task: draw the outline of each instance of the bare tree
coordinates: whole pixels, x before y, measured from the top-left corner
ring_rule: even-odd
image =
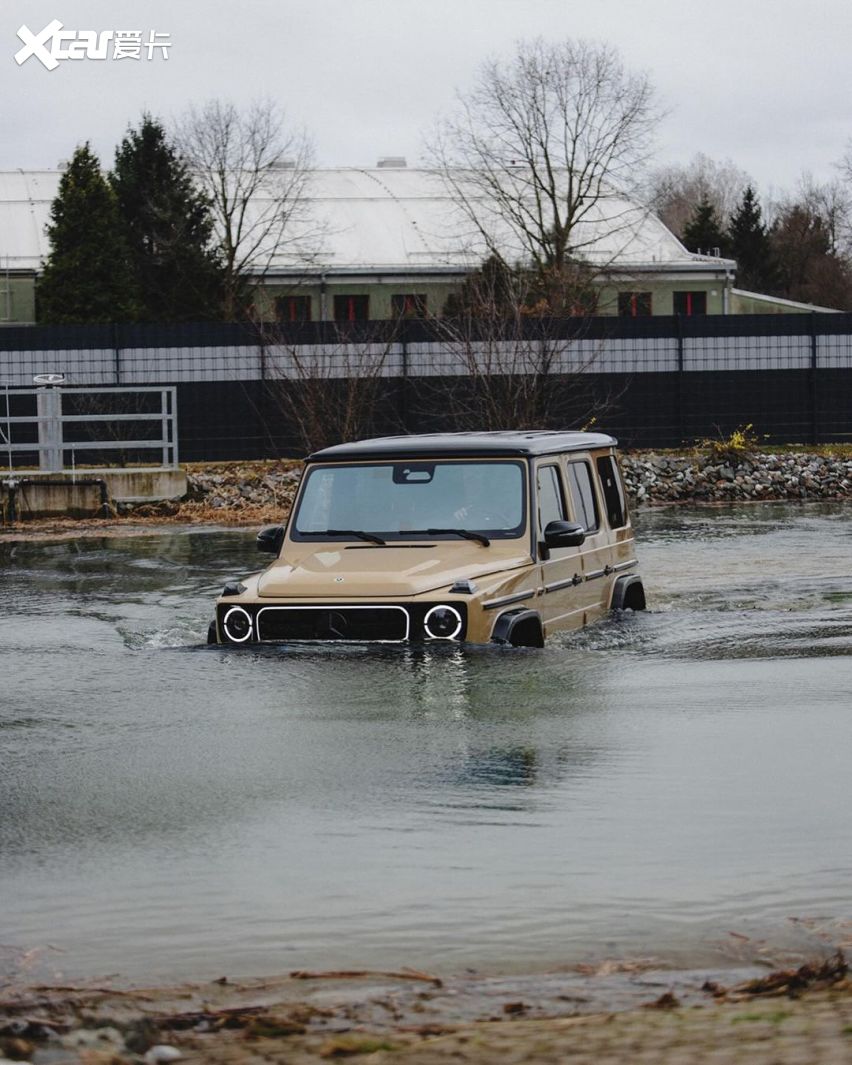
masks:
[[[682,240],[686,227],[699,205],[704,201],[712,206],[723,227],[727,224],[743,197],[746,188],[753,183],[748,174],[728,159],[716,161],[698,152],[687,165],[669,165],[653,170],[643,184],[642,196],[669,229]]]
[[[396,427],[397,418],[393,390],[387,387],[386,378],[395,374],[393,363],[396,339],[394,327],[364,339],[339,324],[327,323],[325,342],[301,344],[288,338],[286,328],[269,323],[260,326],[261,341],[264,349],[265,375],[268,379],[275,420],[282,423],[288,434],[293,434],[306,454],[323,447],[388,431],[389,426]],[[273,424],[266,427],[271,439],[281,435]]]
[[[849,259],[852,254],[852,192],[848,183],[852,175],[852,158],[848,158],[845,162],[847,177],[846,181],[836,179],[820,183],[808,172],[803,173],[798,184],[796,199],[813,214],[821,219],[829,244],[829,251],[834,255]]]
[[[475,273],[468,278],[459,295],[448,301],[444,316],[430,323],[435,340],[414,353],[409,345],[409,371],[419,378],[417,393],[422,407],[431,419],[438,410],[445,427],[457,430],[484,430],[587,427],[609,410],[616,396],[594,394],[588,374],[594,369],[602,345],[588,335],[588,319],[579,316],[557,321],[550,313],[555,281],[537,271],[509,267],[494,255]],[[564,269],[559,275],[574,298],[595,299],[596,289],[588,274],[584,277]],[[564,304],[565,295],[556,298]]]
[[[244,113],[228,102],[212,100],[198,108],[192,106],[177,126],[176,138],[181,151],[210,200],[224,265],[225,317],[235,319],[246,305],[249,286],[261,282],[275,257],[285,250],[295,257],[309,259],[318,229],[310,220],[305,194],[313,161],[312,141],[304,129],[288,126],[285,114],[270,100],[255,102]]]
[[[637,226],[637,208],[616,191],[629,188],[646,159],[659,114],[648,75],[627,72],[614,48],[578,40],[550,43],[538,39],[518,43],[511,59],[485,62],[472,90],[459,96],[455,112],[439,121],[427,151],[488,251],[542,269],[561,270],[576,259],[610,257],[614,234]],[[608,251],[602,253],[602,234],[606,235]]]
[[[844,154],[840,160],[835,164],[835,169],[840,173],[840,187],[838,194],[847,206],[846,214],[848,219],[852,211],[848,206],[852,200],[852,138],[847,142]],[[849,233],[850,225],[847,229],[844,242],[845,250],[849,251],[849,246],[852,242],[852,237]],[[809,179],[809,175],[804,175],[801,184],[805,185]],[[829,183],[834,187],[835,183]]]

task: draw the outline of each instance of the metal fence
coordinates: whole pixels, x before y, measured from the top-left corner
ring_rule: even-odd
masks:
[[[58,387],[13,388],[6,383],[0,395],[4,405],[0,420],[0,453],[4,454],[9,471],[20,465],[37,465],[42,472],[58,472],[94,462],[103,465],[145,465],[173,468],[178,465],[177,395],[175,387],[105,388],[66,389]]]
[[[299,398],[348,388],[347,382],[372,380],[370,431],[387,432],[462,427],[456,414],[486,379],[505,378],[510,389],[536,376],[552,399],[547,417],[561,425],[576,424],[594,410],[598,426],[614,431],[628,446],[674,446],[751,422],[756,432],[776,441],[852,441],[852,314],[607,318],[528,322],[520,332],[443,322],[312,323],[273,327],[234,324],[11,327],[0,329],[0,380],[15,392],[30,385],[34,374],[61,371],[75,388],[175,388],[181,412],[180,445],[184,459],[242,458],[304,451],[297,423]]]

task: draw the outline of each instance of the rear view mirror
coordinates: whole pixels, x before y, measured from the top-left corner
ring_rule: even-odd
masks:
[[[560,520],[555,520],[548,523],[544,530],[544,543],[549,548],[559,548],[579,546],[584,542],[586,534],[583,526],[576,523]]]
[[[257,535],[256,543],[258,551],[279,555],[283,543],[285,531],[284,526],[276,525],[271,525],[263,528]]]

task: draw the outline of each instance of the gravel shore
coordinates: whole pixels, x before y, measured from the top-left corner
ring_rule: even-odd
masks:
[[[224,978],[209,984],[122,991],[104,987],[26,987],[0,995],[0,1055],[38,1065],[145,1065],[179,1060],[191,1065],[316,1065],[325,1060],[349,1058],[372,1065],[436,1065],[450,1061],[484,1065],[499,1063],[697,1065],[829,1065],[849,1061],[852,1048],[852,989],[841,954],[799,968],[723,983],[719,975],[636,969],[586,975],[570,972],[524,977],[447,979],[411,969],[398,973],[295,973],[276,979],[232,983]]]
[[[621,462],[626,488],[631,499],[640,504],[741,502],[842,500],[852,497],[852,457],[799,452],[761,453],[720,458],[700,453],[688,455],[640,452],[624,455]]]
[[[627,492],[634,503],[653,505],[668,503],[717,503],[750,501],[837,500],[852,498],[852,456],[800,452],[758,453],[720,458],[703,452],[684,453],[629,452],[620,457]],[[286,460],[277,462],[194,464],[187,466],[189,490],[183,501],[168,504],[144,505],[124,509],[123,513],[138,517],[157,514],[205,517],[210,520],[241,520],[257,513],[278,521],[290,508],[301,472],[301,463]]]

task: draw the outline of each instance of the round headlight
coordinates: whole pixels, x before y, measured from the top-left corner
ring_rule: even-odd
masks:
[[[427,634],[434,639],[454,639],[462,629],[462,619],[460,614],[453,606],[439,605],[430,609],[424,618],[424,626]]]
[[[234,606],[224,615],[223,626],[226,635],[232,642],[243,642],[250,638],[252,631],[252,619],[248,612],[240,606]]]

